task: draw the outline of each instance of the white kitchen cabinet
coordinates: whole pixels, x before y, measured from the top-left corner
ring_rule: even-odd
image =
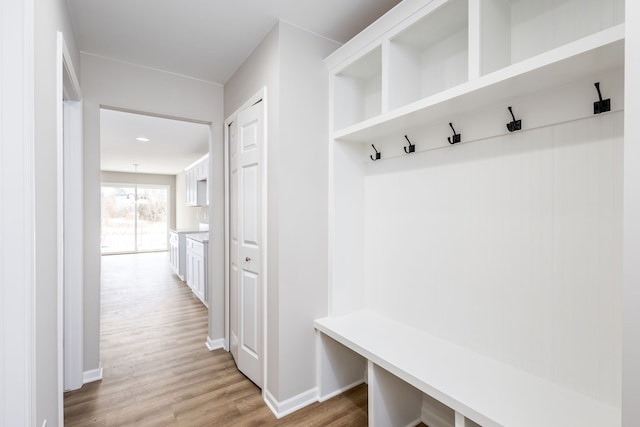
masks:
[[[191,169],[186,169],[185,172],[185,204],[188,206],[197,206],[197,201],[195,195],[195,187],[194,183],[195,183],[194,171]]]
[[[201,233],[202,229],[193,228],[195,229],[188,228],[186,229],[173,229],[169,231],[170,263],[174,272],[182,281],[186,281],[188,276],[186,256],[187,256],[187,249],[186,236],[195,233]]]
[[[209,155],[207,154],[185,169],[185,182],[186,188],[185,190],[186,198],[185,202],[187,206],[208,206],[209,202],[209,198],[208,194],[209,184],[208,170],[209,166]]]
[[[187,283],[195,295],[206,305],[208,305],[206,300],[207,268],[207,260],[208,244],[207,239],[201,236],[191,235],[187,235],[186,244]]]
[[[432,398],[445,405],[450,419],[444,425],[565,425],[618,426],[621,418],[621,349],[619,305],[621,289],[623,131],[625,39],[624,0],[405,0],[326,59],[330,85],[329,272],[328,317],[317,321],[320,399],[326,399],[364,380],[368,368],[370,424],[402,425],[422,419],[425,425],[438,410],[424,403]],[[603,99],[610,99],[611,111],[594,115],[594,102],[599,100],[594,83],[600,83]],[[521,121],[521,130],[511,133],[505,125],[512,121],[508,106]],[[405,135],[415,144],[415,151],[408,151]],[[580,410],[580,421],[568,422]],[[423,362],[438,353],[439,361]],[[382,156],[377,161],[372,143]],[[450,137],[459,133],[460,143]]]

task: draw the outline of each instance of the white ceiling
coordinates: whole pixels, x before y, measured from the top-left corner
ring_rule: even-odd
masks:
[[[67,0],[78,44],[81,51],[223,84],[228,80],[279,19],[342,43],[347,41],[399,2],[398,0],[136,0]]]
[[[107,171],[130,172],[135,172],[134,164],[138,164],[137,172],[144,173],[176,175],[208,151],[209,129],[207,125],[105,109],[100,109],[101,170]],[[146,137],[151,141],[145,142],[137,141],[136,137]]]
[[[67,0],[78,46],[82,52],[89,53],[220,84],[225,84],[273,26],[281,20],[336,41],[344,43],[397,4],[399,0],[114,0]],[[133,172],[133,163],[139,163],[138,172],[145,173],[177,174],[195,159],[207,152],[207,137],[201,135],[203,126],[170,120],[107,110],[101,110],[101,169],[105,170]],[[147,134],[151,142],[142,145],[135,138]]]

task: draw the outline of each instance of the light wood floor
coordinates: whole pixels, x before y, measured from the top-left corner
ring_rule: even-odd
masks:
[[[102,260],[101,319],[101,360],[104,371],[102,381],[86,384],[81,390],[65,393],[65,426],[286,426],[367,426],[367,389],[364,385],[324,403],[312,405],[277,421],[262,400],[260,390],[237,370],[230,354],[222,350],[210,352],[205,347],[207,332],[207,310],[184,284],[171,273],[167,252],[150,254],[105,256]]]

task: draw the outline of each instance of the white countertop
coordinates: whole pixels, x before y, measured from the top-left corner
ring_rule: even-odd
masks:
[[[170,228],[169,231],[172,232],[181,234],[192,233],[208,233],[208,230],[203,230],[196,227],[192,227],[188,228]]]
[[[209,233],[207,232],[199,232],[195,233],[192,233],[185,236],[187,239],[191,239],[202,243],[208,243],[209,241]]]

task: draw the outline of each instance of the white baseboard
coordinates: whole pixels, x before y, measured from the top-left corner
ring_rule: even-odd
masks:
[[[411,422],[404,427],[414,427],[421,423],[423,421],[419,418]]]
[[[209,337],[207,337],[206,346],[207,347],[209,351],[211,351],[219,349],[224,349],[226,350],[225,346],[225,342],[224,338],[218,338],[220,339],[213,340]]]
[[[332,398],[349,390],[366,382],[364,379],[355,382],[340,389],[331,392],[331,393],[321,396],[317,397],[319,402],[323,402]]]
[[[88,371],[83,372],[83,384],[87,384],[88,383],[102,380],[103,374],[103,369],[101,366],[100,368]]]
[[[313,403],[317,402],[318,388],[314,388],[281,402],[277,401],[273,395],[267,390],[264,391],[264,401],[275,416],[279,419]]]

